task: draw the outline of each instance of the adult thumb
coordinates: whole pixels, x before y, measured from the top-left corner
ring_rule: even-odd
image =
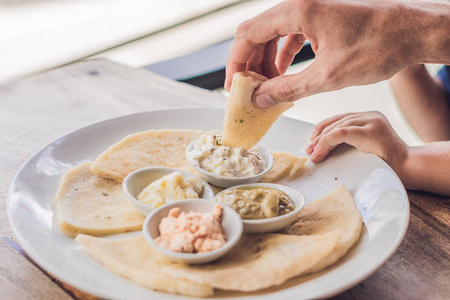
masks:
[[[301,72],[295,74],[278,76],[264,82],[257,88],[253,95],[253,101],[255,106],[264,109],[274,105],[280,102],[293,102],[299,99],[317,93],[313,87],[317,86],[318,78],[311,74],[314,72],[313,64]]]

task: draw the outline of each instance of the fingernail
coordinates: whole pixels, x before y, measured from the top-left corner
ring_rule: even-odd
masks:
[[[259,108],[263,109],[267,108],[276,104],[276,100],[275,102],[269,95],[265,94],[257,94],[255,98],[255,103]]]
[[[306,146],[305,150],[308,154],[312,154],[311,153],[314,147],[314,145],[315,144],[311,143],[310,144]]]
[[[314,139],[317,134],[316,131],[316,129],[314,129],[312,133],[309,135],[309,139],[312,140]]]

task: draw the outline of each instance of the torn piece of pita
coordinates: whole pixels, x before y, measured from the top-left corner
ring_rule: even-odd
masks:
[[[101,236],[126,232],[140,230],[145,219],[133,206],[126,197],[122,189],[122,185],[112,180],[101,178],[95,175],[91,171],[92,162],[87,162],[74,167],[66,172],[62,179],[55,199],[57,218],[61,228],[64,233],[73,237],[80,233],[84,233],[96,236]]]
[[[352,196],[345,186],[341,185],[331,193],[324,197],[306,205],[299,213],[299,221],[285,228],[281,233],[300,235],[321,235],[337,229],[341,231],[342,235],[335,250],[318,264],[313,267],[309,272],[315,272],[333,264],[346,253],[359,238],[362,227],[362,218]]]
[[[302,169],[308,160],[308,158],[304,157],[300,157],[290,153],[281,151],[271,151],[272,155],[274,159],[274,163],[272,168],[259,182],[267,182],[272,183],[278,181],[282,177],[287,174],[289,175],[289,178],[291,178],[298,172]]]
[[[114,240],[97,238],[81,234],[76,237],[76,242],[80,245],[94,258],[119,275],[130,279],[144,286],[160,291],[197,297],[205,297],[213,295],[213,288],[205,284],[199,284],[182,279],[178,279],[159,273],[160,265],[171,264],[169,260],[158,253],[145,241],[144,237],[137,237],[120,240]]]
[[[92,166],[92,171],[99,176],[112,179],[120,183],[130,173],[138,169],[146,167],[167,167],[183,169],[189,172],[194,172],[194,168],[189,164],[185,156],[185,151],[187,147],[191,142],[207,132],[194,130],[153,130],[132,134],[126,137],[117,143],[111,146],[97,158]]]
[[[232,147],[241,147],[248,150],[260,141],[267,132],[282,113],[294,105],[293,103],[279,103],[266,109],[260,109],[255,107],[252,101],[253,94],[256,88],[260,86],[267,78],[258,74],[253,72],[246,71],[240,72],[234,74],[229,96],[226,104],[222,143],[227,146]]]

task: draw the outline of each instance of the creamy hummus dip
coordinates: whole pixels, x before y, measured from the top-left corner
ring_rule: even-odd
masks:
[[[252,188],[244,189],[238,188],[236,189],[229,189],[222,192],[216,196],[215,200],[233,208],[241,217],[243,219],[249,220],[254,219],[262,219],[275,217],[283,215],[295,210],[295,207],[292,201],[286,194],[279,190],[263,188]]]
[[[159,226],[160,236],[155,239],[155,243],[160,246],[170,250],[185,253],[199,253],[211,251],[219,248],[226,244],[226,239],[220,224],[223,211],[223,207],[219,204],[215,205],[212,213],[190,212],[189,213],[181,212],[179,207],[174,208],[169,211],[168,217],[163,218]]]
[[[256,147],[252,148],[248,151],[243,148],[234,148],[222,145],[221,140],[221,135],[202,135],[195,144],[192,151],[188,155],[192,158],[198,161],[198,166],[206,171],[220,175],[230,177],[244,177],[256,175],[262,172],[265,168],[265,163],[261,154]]]

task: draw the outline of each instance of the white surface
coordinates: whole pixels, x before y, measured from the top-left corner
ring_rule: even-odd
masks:
[[[204,189],[199,198],[212,199],[215,194],[209,184],[197,176],[188,172],[179,169],[163,167],[151,167],[139,169],[129,174],[124,180],[122,184],[123,190],[125,194],[138,211],[142,214],[146,216],[152,212],[154,208],[138,200],[137,197],[148,185],[162,177],[177,171],[181,172],[184,179],[188,179],[194,177],[198,178],[202,182]]]
[[[213,173],[206,170],[200,167],[198,160],[193,157],[197,154],[193,153],[194,145],[197,143],[198,139],[190,143],[186,149],[186,157],[189,162],[199,173],[201,177],[210,183],[220,187],[226,188],[238,185],[252,183],[259,181],[266,173],[270,171],[273,166],[274,159],[271,153],[261,145],[256,145],[265,163],[265,169],[261,172],[255,175],[243,177],[233,177],[225,176]]]
[[[53,211],[53,202],[62,174],[74,165],[93,160],[109,146],[129,134],[148,129],[175,128],[185,128],[203,130],[221,130],[224,112],[220,109],[182,109],[178,110],[156,111],[130,115],[101,122],[70,133],[50,143],[30,158],[17,173],[10,188],[7,200],[8,217],[15,235],[28,255],[45,270],[68,284],[99,297],[111,299],[191,299],[183,297],[155,292],[114,274],[89,256],[71,238],[64,235],[58,226]],[[299,190],[304,196],[307,203],[324,196],[343,183],[355,198],[365,223],[360,239],[338,263],[319,273],[289,281],[284,285],[257,295],[249,294],[247,299],[307,299],[331,296],[351,287],[370,275],[390,257],[403,239],[409,219],[409,203],[403,186],[390,168],[376,156],[359,152],[349,147],[337,147],[328,159],[319,164],[308,163],[301,174],[290,182],[279,182]],[[313,128],[311,124],[289,118],[281,117],[260,143],[272,150],[282,150],[302,155],[302,149],[308,142],[307,137]],[[244,294],[219,292],[222,299]],[[116,239],[127,235],[111,236]]]
[[[263,219],[249,220],[244,219],[242,220],[244,227],[244,232],[249,233],[262,233],[275,232],[280,230],[284,228],[293,222],[297,217],[300,211],[305,205],[305,201],[303,195],[297,190],[287,186],[277,184],[267,183],[257,183],[253,184],[248,184],[231,187],[234,189],[243,189],[254,188],[271,189],[280,190],[290,198],[294,205],[295,209],[287,214],[275,217]],[[227,192],[224,190],[215,197],[219,197],[221,193]]]
[[[215,44],[234,37],[236,30],[240,23],[252,18],[270,8],[283,1],[281,0],[252,0],[242,2],[207,15],[199,19],[193,20],[180,26],[177,26],[113,49],[108,50],[90,57],[91,58],[105,58],[128,65],[136,67],[140,67],[185,55]],[[224,59],[223,67],[226,61]]]
[[[33,3],[12,4],[0,6],[0,82],[9,80],[62,65],[136,39],[181,23],[237,1],[237,0],[125,0],[78,0],[66,1],[37,1]],[[159,49],[160,53],[166,51],[164,47]]]
[[[211,199],[190,199],[186,200],[182,200],[162,206],[151,213],[145,220],[143,228],[143,234],[148,243],[158,251],[173,260],[189,264],[194,264],[210,262],[226,254],[239,240],[243,232],[243,225],[240,216],[232,209],[222,204],[223,212],[221,223],[222,229],[227,241],[225,245],[215,250],[203,253],[183,253],[172,251],[156,245],[154,240],[160,235],[159,228],[162,218],[167,217],[171,208],[179,207],[181,211],[187,213],[191,211],[195,212],[212,213],[214,208],[217,203]]]

